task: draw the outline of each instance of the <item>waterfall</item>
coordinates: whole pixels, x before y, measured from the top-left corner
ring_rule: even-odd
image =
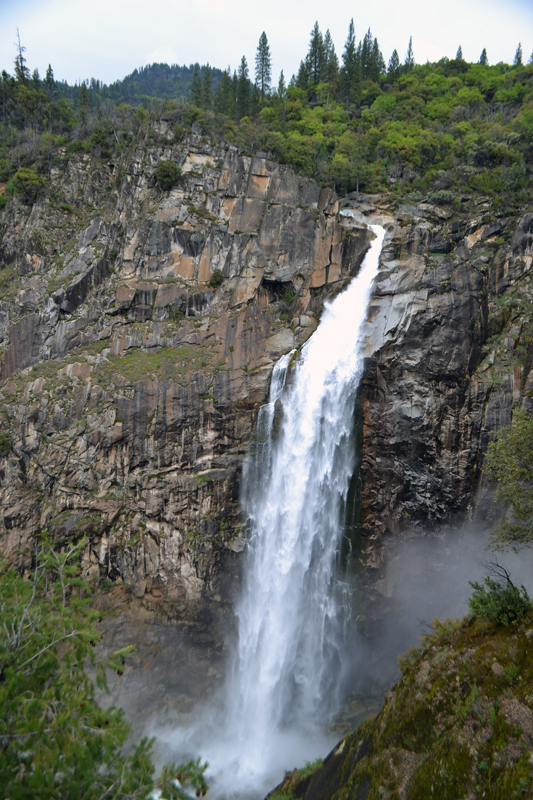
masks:
[[[294,353],[283,356],[273,371],[269,402],[259,412],[255,443],[244,471],[243,506],[248,519],[249,535],[242,593],[236,609],[238,621],[238,645],[226,688],[225,720],[213,739],[199,751],[209,760],[215,792],[225,795],[254,796],[283,777],[283,772],[328,751],[320,726],[339,705],[338,689],[343,657],[342,590],[336,575],[342,528],[343,509],[355,464],[354,429],[354,402],[362,371],[361,341],[372,283],[377,271],[385,231],[379,226],[371,226],[376,236],[355,279],[334,301],[327,303],[318,328],[302,349],[299,360],[289,369]]]

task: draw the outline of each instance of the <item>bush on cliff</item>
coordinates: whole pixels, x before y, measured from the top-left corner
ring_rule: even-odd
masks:
[[[163,190],[167,191],[173,188],[179,181],[181,177],[181,169],[171,160],[160,160],[157,165],[155,173],[156,180],[158,184]]]
[[[522,618],[530,610],[532,603],[524,586],[518,587],[514,585],[510,578],[510,573],[503,567],[494,563],[491,567],[493,577],[487,576],[482,584],[475,582],[470,582],[474,592],[468,603],[470,610],[475,614],[483,618],[501,625],[507,625]]]
[[[94,589],[82,576],[77,563],[81,548],[80,544],[66,553],[58,553],[46,546],[33,553],[33,564],[26,579],[4,562],[0,564],[0,747],[1,754],[0,797],[15,799],[49,800],[53,798],[147,798],[158,788],[164,798],[186,798],[175,779],[179,773],[181,784],[189,783],[200,793],[207,791],[200,762],[190,762],[182,767],[165,767],[157,780],[151,757],[152,742],[144,739],[126,755],[121,751],[130,730],[121,710],[100,708],[94,697],[94,686],[85,669],[86,662],[94,666],[98,687],[105,688],[105,667],[112,667],[122,674],[124,659],[133,648],[121,649],[105,661],[94,656],[96,643],[101,637],[96,624],[100,615],[93,607]]]

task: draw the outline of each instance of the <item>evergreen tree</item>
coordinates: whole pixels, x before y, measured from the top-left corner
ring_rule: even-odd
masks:
[[[17,52],[14,63],[15,71],[15,77],[17,82],[25,84],[30,80],[30,71],[26,64],[26,59],[23,55],[27,48],[21,45],[19,30],[17,27],[17,41],[15,45]]]
[[[459,45],[455,58],[455,60],[463,60],[463,54],[462,47],[463,46]]]
[[[202,85],[202,108],[207,109],[205,110],[211,109],[212,103],[212,78],[211,69],[208,62],[204,69]]]
[[[236,113],[237,121],[250,113],[251,97],[249,73],[246,57],[243,55],[238,69],[237,86]]]
[[[528,63],[531,64],[533,64],[533,50]]]
[[[202,103],[202,86],[200,68],[197,62],[194,67],[190,91],[190,100],[191,104],[201,109]]]
[[[409,40],[408,50],[405,58],[404,67],[405,71],[411,71],[415,65],[415,61],[412,43],[412,35]]]
[[[394,82],[400,74],[401,70],[399,55],[395,48],[389,61],[387,72],[389,78],[391,82]]]
[[[278,83],[277,92],[278,95],[281,100],[284,100],[286,96],[286,87],[284,75],[284,71],[281,70]]]
[[[307,70],[309,83],[315,86],[322,82],[325,64],[325,51],[323,38],[317,22],[315,22],[311,35],[308,54],[306,60]]]
[[[52,132],[52,114],[54,101],[56,100],[58,93],[57,85],[54,78],[54,74],[50,64],[48,66],[43,84],[46,95],[48,99],[49,107],[49,131]]]
[[[339,87],[340,99],[347,103],[352,99],[354,83],[356,80],[356,75],[358,68],[358,62],[353,17],[350,22],[348,35],[342,57],[343,65],[340,70],[339,77]]]
[[[261,102],[263,108],[265,95],[269,94],[271,82],[271,55],[267,37],[264,30],[259,40],[255,60],[255,80],[260,92]]]
[[[478,62],[481,65],[488,65],[488,58],[486,48],[483,48],[483,49]]]
[[[373,41],[370,27],[362,40],[361,47],[361,74],[362,80],[366,80],[370,78],[370,74],[372,67],[372,51]]]
[[[80,86],[77,99],[77,105],[78,117],[81,124],[85,126],[90,108],[91,102],[86,83],[83,81]]]
[[[522,66],[522,59],[523,55],[521,43],[519,43],[519,44],[516,51],[513,63],[514,66]]]
[[[330,94],[336,97],[338,89],[339,79],[339,63],[331,35],[328,29],[324,38],[325,68],[323,79],[328,85],[328,91],[326,103],[329,104]]]
[[[31,79],[33,88],[38,91],[41,87],[41,83],[40,76],[39,72],[37,68],[35,68],[32,74],[32,78]]]
[[[309,85],[309,78],[308,65],[306,61],[301,61],[299,69],[297,75],[295,79],[295,85],[299,88],[307,92]]]
[[[382,73],[384,73],[386,68],[385,64],[378,42],[377,38],[374,38],[371,54],[371,60],[369,72],[369,78],[374,81],[378,82]]]
[[[233,118],[235,112],[234,105],[234,98],[232,88],[232,82],[229,73],[229,67],[228,70],[224,70],[222,77],[217,87],[215,94],[214,106],[217,113],[225,114]]]

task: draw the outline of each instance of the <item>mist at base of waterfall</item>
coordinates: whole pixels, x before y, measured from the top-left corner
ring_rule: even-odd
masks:
[[[178,760],[182,762],[200,757],[209,764],[205,775],[209,785],[208,798],[215,800],[253,800],[265,797],[283,778],[286,771],[301,768],[319,758],[323,758],[335,745],[338,738],[310,722],[307,726],[273,730],[261,749],[239,747],[239,743],[226,734],[224,720],[224,711],[214,703],[207,703],[186,719],[177,720],[177,725],[161,728],[151,728],[150,735],[156,736],[156,757],[159,764]]]

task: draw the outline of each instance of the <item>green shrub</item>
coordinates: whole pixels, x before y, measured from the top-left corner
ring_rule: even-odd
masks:
[[[21,167],[16,173],[14,179],[14,183],[16,191],[21,194],[24,199],[31,201],[35,201],[44,182],[44,181],[34,169]]]
[[[0,456],[4,456],[8,455],[9,451],[10,451],[11,443],[10,439],[8,435],[0,432]]]
[[[514,621],[523,617],[532,606],[531,600],[524,586],[518,588],[513,584],[507,571],[498,565],[493,565],[492,570],[496,577],[487,576],[482,584],[475,582],[470,582],[474,592],[468,603],[469,608],[474,614],[501,625],[507,625]]]
[[[156,168],[155,173],[156,180],[158,184],[162,189],[167,191],[173,188],[177,184],[181,177],[181,170],[175,162],[171,160],[160,160]]]
[[[70,213],[72,212],[71,206],[67,203],[63,203],[61,204],[60,205],[60,209]]]
[[[5,207],[7,203],[7,199],[5,195],[4,194],[0,194],[0,210],[3,210]]]
[[[217,267],[213,272],[208,282],[208,286],[212,288],[217,288],[222,284],[224,280],[224,276],[222,270]]]

